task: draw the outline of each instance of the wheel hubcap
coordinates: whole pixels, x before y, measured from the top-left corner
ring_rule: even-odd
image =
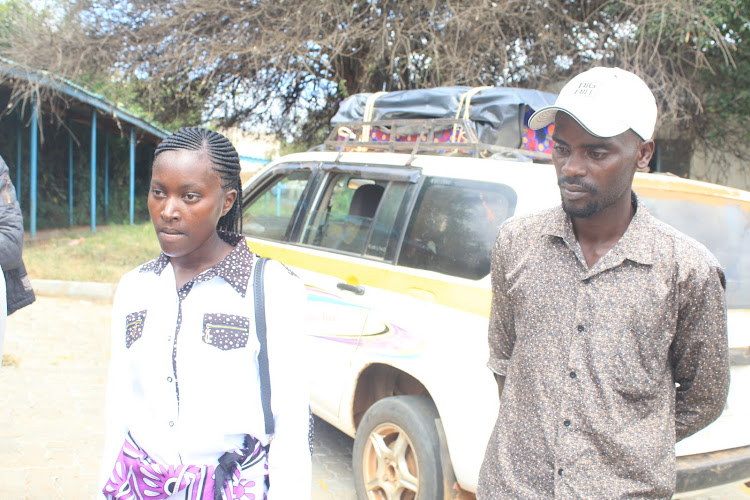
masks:
[[[417,458],[411,440],[400,427],[394,424],[386,423],[375,428],[370,435],[364,450],[363,465],[363,478],[369,500],[414,500],[417,496],[419,479]]]

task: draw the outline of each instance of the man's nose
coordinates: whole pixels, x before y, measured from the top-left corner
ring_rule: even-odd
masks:
[[[585,176],[587,171],[584,159],[581,154],[571,153],[565,160],[562,166],[561,171],[562,174],[569,177],[580,177]]]

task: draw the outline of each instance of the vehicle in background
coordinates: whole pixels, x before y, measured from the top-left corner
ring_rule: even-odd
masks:
[[[560,203],[554,167],[539,161],[518,161],[507,151],[489,151],[489,158],[477,157],[480,145],[462,145],[460,149],[432,144],[423,155],[418,145],[402,154],[394,144],[366,145],[347,136],[362,123],[353,125],[329,144],[328,151],[293,154],[271,163],[245,186],[243,197],[243,230],[253,251],[283,262],[302,278],[307,287],[311,402],[313,412],[355,439],[353,457],[355,484],[360,499],[420,499],[457,498],[476,489],[479,469],[498,410],[497,386],[488,367],[487,333],[490,307],[490,255],[499,225],[509,217],[531,213]],[[687,491],[750,478],[750,256],[750,192],[659,174],[637,174],[633,188],[653,214],[708,246],[726,270],[732,371],[729,398],[724,413],[714,424],[678,444],[678,491]]]

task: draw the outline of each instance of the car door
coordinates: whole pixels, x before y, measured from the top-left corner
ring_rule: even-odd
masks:
[[[403,226],[405,204],[419,175],[417,170],[344,165],[321,165],[311,182],[305,199],[296,201],[297,210],[289,219],[285,230],[276,229],[274,242],[265,239],[267,232],[258,232],[255,224],[269,226],[265,218],[269,205],[272,213],[283,212],[283,202],[263,200],[263,196],[274,196],[275,185],[283,185],[283,180],[256,192],[251,189],[246,198],[245,218],[249,220],[243,224],[254,248],[287,264],[301,277],[307,288],[309,308],[306,317],[306,326],[310,341],[311,365],[311,403],[314,411],[330,420],[337,419],[352,356],[364,331],[385,329],[383,322],[373,321],[364,276],[373,265],[391,258],[397,246],[396,238]]]

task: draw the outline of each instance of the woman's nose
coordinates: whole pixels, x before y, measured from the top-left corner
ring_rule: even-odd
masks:
[[[164,201],[161,212],[161,217],[165,220],[173,220],[179,218],[179,212],[176,200],[168,196]]]

